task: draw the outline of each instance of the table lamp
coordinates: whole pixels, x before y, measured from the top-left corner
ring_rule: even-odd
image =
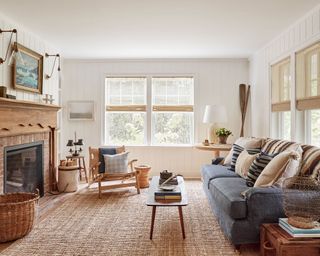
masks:
[[[211,125],[210,126],[208,130],[208,138],[209,142],[213,144],[217,142],[217,137],[215,133],[216,129],[218,129],[219,124],[228,122],[227,121],[227,112],[225,106],[219,105],[206,105],[203,118],[203,123],[207,123]]]

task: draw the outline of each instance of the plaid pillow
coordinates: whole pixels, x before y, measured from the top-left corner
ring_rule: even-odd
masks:
[[[129,152],[125,152],[123,153],[112,155],[104,155],[105,169],[105,173],[113,174],[118,173],[127,173],[128,171],[128,156]]]

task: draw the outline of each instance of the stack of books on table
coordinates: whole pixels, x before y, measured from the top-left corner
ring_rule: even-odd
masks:
[[[316,222],[316,224],[315,228],[309,229],[303,229],[297,228],[289,224],[287,218],[279,218],[279,226],[283,229],[293,237],[309,237],[320,238],[320,223],[318,222]]]
[[[159,190],[155,191],[155,200],[158,201],[181,201],[182,199],[181,190],[180,192],[179,186],[172,191]]]

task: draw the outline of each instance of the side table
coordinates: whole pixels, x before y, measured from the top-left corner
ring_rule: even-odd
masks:
[[[232,145],[230,144],[210,144],[207,146],[206,146],[201,143],[199,143],[194,146],[196,149],[208,151],[212,151],[213,153],[214,158],[218,158],[220,156],[220,152],[223,151],[227,152],[231,150],[232,149]]]
[[[285,231],[277,224],[262,224],[261,228],[260,237],[260,256],[272,256],[270,255],[278,256],[296,256],[300,255],[311,256],[320,256],[320,238],[297,238],[293,237]]]
[[[82,180],[82,176],[81,172],[84,171],[84,172],[86,183],[88,183],[87,171],[86,167],[85,160],[84,156],[68,156],[65,158],[70,159],[76,159],[78,162],[78,167],[80,180]]]

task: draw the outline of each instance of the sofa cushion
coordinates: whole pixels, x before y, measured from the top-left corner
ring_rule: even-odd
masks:
[[[209,192],[210,192],[216,204],[229,216],[234,219],[243,219],[247,217],[247,205],[246,201],[241,194],[244,191],[248,189],[246,185],[246,181],[240,177],[219,178],[213,179],[210,182]]]
[[[308,176],[313,175],[314,179],[315,178],[317,177],[320,170],[320,148],[314,146],[308,145],[302,145],[303,154],[302,155],[301,169],[300,172],[303,175]]]
[[[288,150],[292,149],[296,149],[300,144],[294,142],[283,140],[278,139],[274,139],[268,138],[265,143],[261,150],[263,152],[270,155],[282,152]]]
[[[201,171],[202,173],[202,178],[205,185],[209,188],[209,182],[213,179],[223,177],[239,177],[236,173],[229,170],[228,171],[228,167],[221,165],[209,165],[209,164],[203,166]]]

